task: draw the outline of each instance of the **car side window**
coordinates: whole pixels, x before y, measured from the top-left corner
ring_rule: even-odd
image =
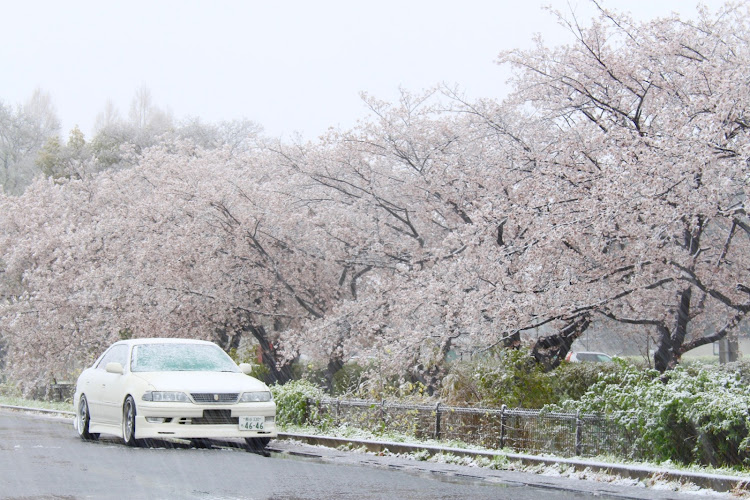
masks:
[[[106,365],[111,362],[116,362],[120,363],[123,367],[127,366],[128,345],[116,345],[109,349],[102,358],[97,366],[97,369],[102,370],[106,370]]]

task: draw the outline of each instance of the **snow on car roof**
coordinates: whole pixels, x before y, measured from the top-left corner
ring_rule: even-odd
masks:
[[[143,344],[170,343],[210,344],[215,345],[213,342],[205,340],[182,338],[139,338],[135,339],[129,339],[116,342],[118,344],[132,345]]]

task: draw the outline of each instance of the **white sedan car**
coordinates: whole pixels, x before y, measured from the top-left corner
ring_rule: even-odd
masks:
[[[77,381],[74,402],[76,413],[74,425],[80,437],[85,440],[97,439],[101,433],[119,436],[131,447],[148,438],[177,438],[193,440],[197,444],[212,438],[244,438],[249,447],[263,449],[277,434],[275,424],[276,406],[267,385],[248,375],[251,366],[243,363],[239,366],[216,344],[206,341],[182,339],[134,339],[117,342],[108,348],[91,367],[83,371]]]

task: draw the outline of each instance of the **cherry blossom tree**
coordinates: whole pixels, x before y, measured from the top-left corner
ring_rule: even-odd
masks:
[[[747,129],[748,26],[745,6],[728,7],[715,15],[703,10],[693,23],[674,17],[636,25],[628,16],[603,10],[589,28],[564,18],[575,41],[570,46],[504,53],[500,59],[518,68],[514,93],[502,105],[491,102],[467,103],[454,93],[458,115],[425,106],[425,99],[406,95],[398,107],[370,101],[376,120],[320,146],[319,155],[283,153],[290,163],[303,171],[353,215],[366,242],[350,246],[365,254],[373,295],[358,294],[357,302],[344,304],[322,327],[317,342],[334,350],[340,342],[325,344],[329,329],[339,330],[338,338],[353,337],[377,349],[418,353],[434,338],[433,352],[443,352],[456,339],[467,336],[485,345],[518,343],[522,337],[536,336],[531,349],[535,357],[550,368],[556,366],[579,335],[601,314],[626,324],[651,326],[657,335],[656,367],[663,370],[673,366],[685,351],[718,339],[735,330],[748,311]]]
[[[340,269],[341,299],[335,311],[288,337],[288,343],[304,350],[314,349],[319,356],[329,360],[329,378],[341,362],[356,354],[385,356],[396,366],[420,366],[419,346],[427,338],[437,339],[453,328],[435,324],[415,322],[408,309],[435,310],[421,303],[425,296],[413,296],[404,301],[396,293],[399,287],[424,276],[441,260],[452,259],[466,248],[462,227],[470,225],[469,234],[475,231],[467,211],[474,199],[477,180],[472,173],[462,171],[481,163],[482,145],[462,116],[443,112],[445,108],[436,90],[420,94],[403,92],[400,101],[394,105],[365,97],[374,117],[357,129],[344,133],[332,133],[317,145],[273,148],[285,164],[301,175],[304,183],[296,192],[300,202],[308,207],[330,242],[338,242],[327,250],[328,259],[334,257]],[[411,276],[404,284],[400,276]],[[394,350],[403,354],[395,357]]]
[[[512,51],[500,57],[518,69],[514,92],[508,103],[524,109],[529,120],[544,129],[542,135],[522,136],[534,175],[551,180],[536,188],[549,202],[540,206],[561,218],[552,225],[555,232],[563,230],[561,256],[572,256],[585,267],[568,266],[581,292],[570,296],[571,311],[602,313],[623,323],[649,325],[657,331],[656,367],[662,371],[674,365],[686,350],[717,340],[734,330],[750,309],[750,291],[748,287],[749,223],[747,216],[749,144],[748,139],[748,83],[749,41],[748,5],[726,7],[714,16],[702,9],[694,22],[673,17],[636,25],[628,16],[601,9],[599,17],[589,28],[559,16],[575,38],[575,44],[550,50],[540,43],[532,51]],[[484,114],[490,124],[495,122],[492,114]]]
[[[297,234],[303,221],[293,213],[294,205],[285,210],[283,193],[277,187],[279,171],[263,163],[262,156],[234,156],[224,149],[202,150],[188,144],[171,144],[149,150],[135,168],[103,172],[89,180],[39,181],[23,197],[3,199],[2,242],[4,272],[21,290],[10,295],[3,319],[11,368],[22,376],[31,376],[35,361],[51,358],[50,369],[57,373],[95,353],[121,335],[210,337],[228,348],[235,347],[244,333],[252,334],[264,349],[264,356],[272,357],[271,333],[310,315],[320,315],[327,299],[324,290],[312,292],[302,276],[325,284],[325,269],[288,235]],[[278,371],[275,357],[267,364]],[[273,375],[283,378],[280,370]]]
[[[516,68],[512,94],[504,101],[466,101],[456,89],[440,88],[420,93],[404,92],[395,104],[364,96],[371,116],[349,132],[333,132],[315,143],[286,144],[261,138],[247,124],[218,130],[193,127],[152,140],[150,147],[124,149],[122,167],[79,178],[40,179],[19,197],[0,196],[1,334],[9,372],[31,386],[43,383],[34,367],[44,359],[55,376],[65,376],[120,336],[184,336],[214,339],[228,350],[249,338],[258,344],[272,376],[282,381],[289,377],[288,364],[303,353],[325,360],[328,380],[351,357],[376,357],[383,373],[405,374],[434,388],[442,376],[447,353],[458,346],[475,351],[529,344],[533,356],[549,370],[556,366],[582,332],[602,317],[626,325],[650,328],[658,342],[654,363],[661,371],[673,367],[685,351],[733,333],[750,309],[750,220],[747,213],[749,160],[748,121],[749,18],[745,4],[713,13],[701,10],[693,22],[674,17],[641,23],[602,8],[588,27],[558,14],[572,34],[571,45],[503,53],[499,60]]]

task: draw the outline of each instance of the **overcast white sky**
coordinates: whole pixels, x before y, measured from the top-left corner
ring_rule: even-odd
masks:
[[[245,117],[261,124],[269,135],[289,137],[296,132],[312,140],[331,126],[348,129],[367,113],[359,95],[362,91],[392,101],[401,87],[415,92],[442,83],[459,86],[471,97],[503,97],[506,72],[493,62],[500,50],[528,46],[534,33],[541,33],[549,42],[560,42],[562,32],[542,6],[547,5],[584,15],[591,10],[587,0],[373,0],[366,2],[354,0],[147,0],[112,1],[92,0],[0,0],[0,73],[0,102],[13,105],[26,101],[36,87],[49,93],[62,120],[64,137],[76,123],[89,137],[96,117],[110,99],[125,117],[136,90],[145,84],[158,107],[170,110],[177,119],[195,115],[208,123]],[[677,12],[693,16],[698,0],[601,0],[604,5],[633,13],[637,18],[645,19]],[[724,1],[710,0],[702,2],[715,10]]]

